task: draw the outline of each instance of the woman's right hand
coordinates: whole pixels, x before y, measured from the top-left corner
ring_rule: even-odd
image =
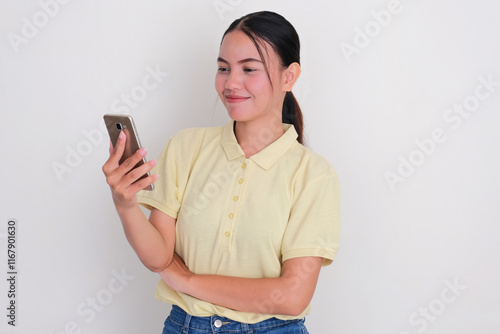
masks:
[[[137,192],[152,184],[157,179],[158,175],[151,175],[139,181],[136,181],[143,175],[151,170],[156,164],[155,160],[148,161],[140,167],[134,168],[138,162],[144,158],[146,154],[146,150],[142,148],[136,151],[132,156],[127,159],[120,165],[119,163],[124,151],[127,138],[126,134],[122,131],[119,135],[115,149],[110,143],[110,157],[103,166],[102,169],[106,177],[106,180],[111,189],[114,202],[117,209],[121,208],[126,209],[135,206],[137,202],[136,196]]]

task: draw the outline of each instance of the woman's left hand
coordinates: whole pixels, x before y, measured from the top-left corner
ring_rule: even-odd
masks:
[[[187,293],[188,282],[190,278],[195,275],[188,269],[183,260],[174,252],[172,260],[168,267],[159,273],[163,281],[171,288],[176,291],[183,293]]]

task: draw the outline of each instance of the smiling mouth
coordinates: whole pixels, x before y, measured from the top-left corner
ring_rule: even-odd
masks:
[[[246,101],[249,97],[233,95],[227,95],[225,96],[228,103],[238,103]]]

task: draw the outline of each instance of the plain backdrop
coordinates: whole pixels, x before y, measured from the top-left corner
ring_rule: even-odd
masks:
[[[184,128],[225,125],[229,120],[213,86],[221,34],[233,20],[253,11],[272,10],[281,13],[296,27],[302,42],[302,75],[294,90],[304,113],[307,145],[330,161],[341,179],[342,221],[341,247],[333,264],[323,269],[306,323],[311,333],[383,334],[444,333],[500,334],[500,242],[500,180],[499,175],[500,109],[500,6],[496,1],[408,0],[302,1],[224,0],[190,1],[0,0],[0,161],[0,333],[46,334],[73,333],[159,333],[171,306],[154,299],[154,287],[159,277],[142,266],[125,239],[101,169],[108,155],[109,140],[101,127],[102,114],[117,112],[133,115],[149,158],[156,158],[171,135]],[[16,297],[8,298],[7,225],[12,218],[16,223]],[[16,326],[10,326],[7,307],[12,299],[16,304]]]

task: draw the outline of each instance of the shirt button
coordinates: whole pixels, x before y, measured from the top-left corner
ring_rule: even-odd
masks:
[[[238,181],[239,184],[242,184],[244,181],[243,177],[242,179],[241,177]]]
[[[246,167],[246,163],[243,163],[241,166],[242,169],[245,169]]]
[[[220,328],[222,325],[222,321],[219,319],[218,319],[214,321],[214,325],[216,328]]]
[[[238,201],[238,196],[234,196],[233,199],[233,201]]]
[[[227,216],[231,219],[233,219],[234,218],[234,214],[232,213],[231,213]]]
[[[229,238],[230,237],[230,233],[231,232],[227,231],[224,233],[225,237]]]

